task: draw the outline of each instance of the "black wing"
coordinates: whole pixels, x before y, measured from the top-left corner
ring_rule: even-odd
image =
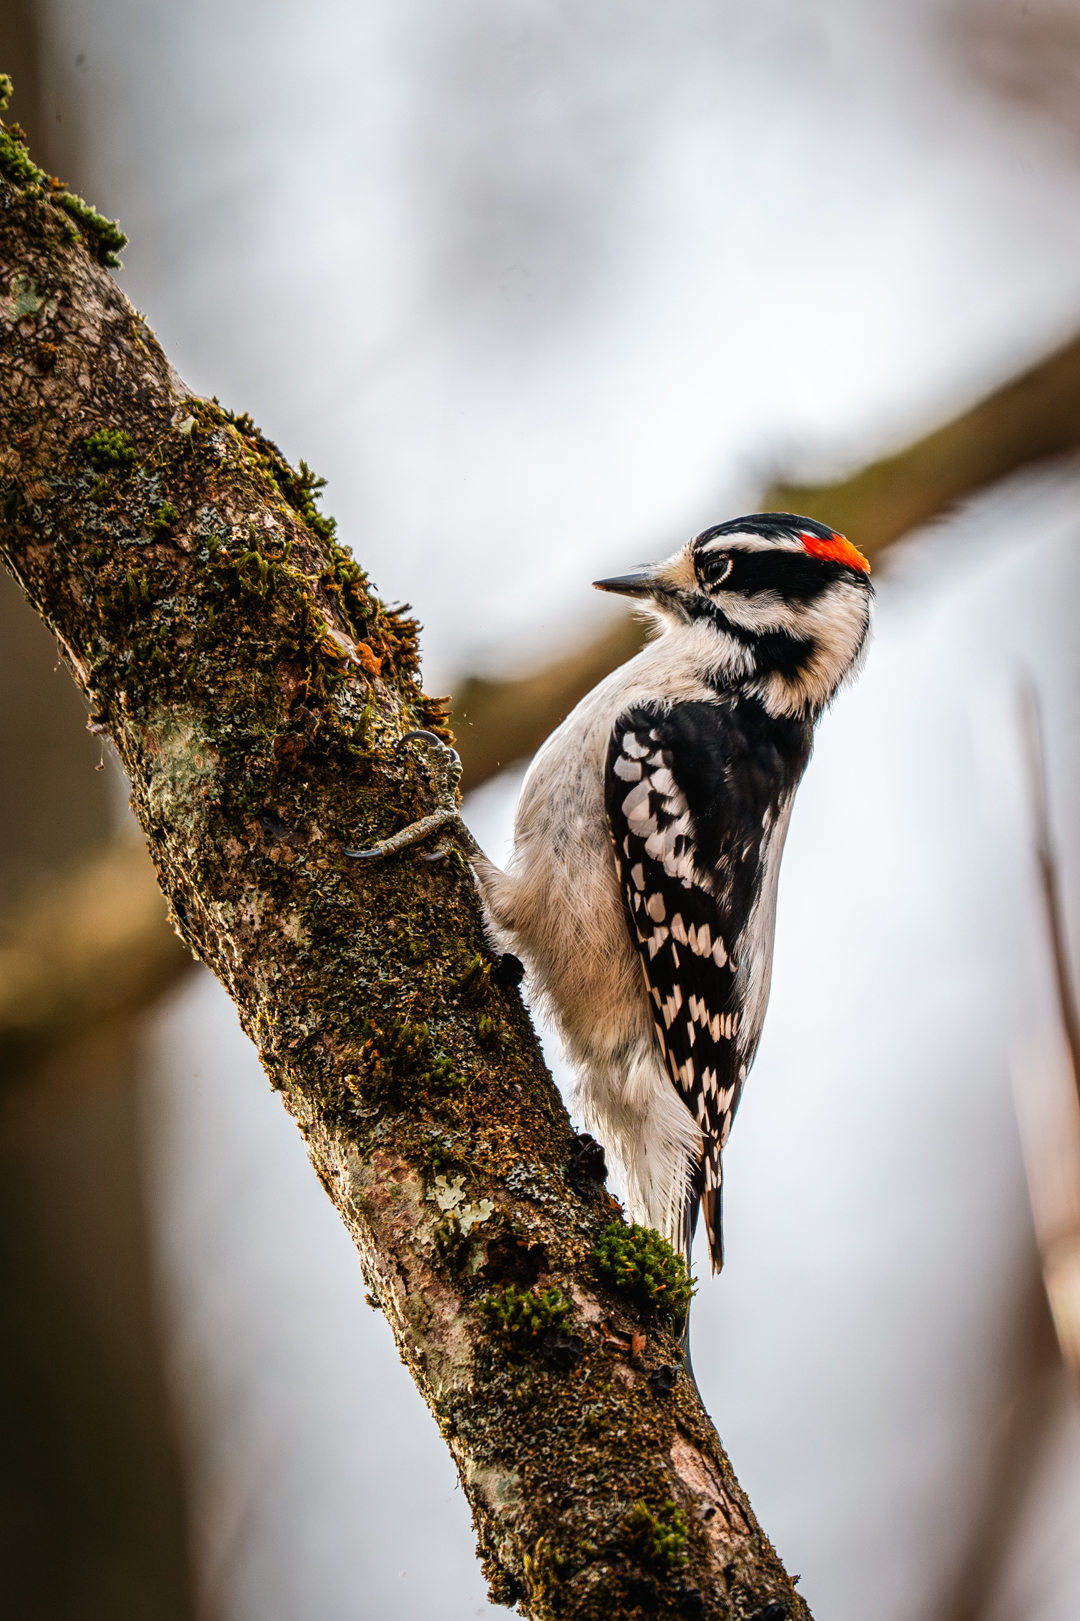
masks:
[[[703,1154],[692,1188],[685,1226],[691,1236],[700,1198],[715,1270],[722,1265],[721,1156],[761,1030],[742,1028],[745,973],[741,973],[744,932],[761,889],[765,843],[810,756],[810,724],[772,720],[755,699],[740,700],[683,703],[662,714],[648,705],[631,709],[617,720],[609,746],[605,785],[606,806],[632,939],[637,946],[651,997],[653,1018],[669,1072],[702,1132]]]

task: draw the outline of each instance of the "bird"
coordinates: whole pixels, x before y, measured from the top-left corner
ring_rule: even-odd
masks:
[[[699,1212],[703,1217],[713,1272],[723,1267],[721,1156],[760,1040],[770,990],[778,875],[795,794],[809,760],[816,720],[865,659],[873,617],[869,562],[845,536],[818,521],[785,512],[754,513],[706,528],[662,562],[594,582],[595,588],[634,599],[657,633],[643,649],[592,689],[541,746],[524,778],[516,807],[512,856],[505,870],[474,854],[473,866],[496,944],[525,963],[532,996],[555,1025],[576,1074],[573,1106],[613,1162],[631,1219],[656,1230],[689,1258]]]
[[[753,513],[706,528],[664,560],[592,584],[633,600],[655,633],[641,651],[593,687],[541,746],[524,777],[516,806],[512,855],[502,870],[479,847],[456,811],[457,755],[430,732],[405,733],[441,751],[441,808],[380,844],[346,854],[361,861],[389,855],[439,830],[458,835],[467,849],[494,947],[527,972],[531,999],[555,1026],[577,1077],[571,1105],[608,1154],[632,1220],[657,1231],[689,1260],[699,1215],[703,1217],[713,1273],[723,1267],[722,1155],[762,1031],[770,989],[779,869],[796,791],[810,758],[815,725],[836,694],[861,668],[869,645],[873,603],[869,561],[844,535],[819,521],[785,512]]]

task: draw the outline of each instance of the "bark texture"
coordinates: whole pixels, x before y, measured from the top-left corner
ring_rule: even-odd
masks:
[[[270,1080],[303,1131],[315,1170],[355,1239],[367,1282],[453,1454],[472,1508],[493,1596],[535,1617],[707,1616],[772,1621],[809,1616],[754,1516],[679,1359],[674,1324],[657,1296],[603,1279],[593,1252],[619,1213],[575,1141],[517,991],[499,985],[470,871],[456,850],[432,862],[434,840],[379,864],[353,864],[343,855],[437,808],[433,753],[402,733],[444,725],[444,711],[418,687],[416,623],[382,604],[317,509],[311,474],[293,471],[251,423],[189,393],[104,267],[117,242],[65,192],[25,164],[0,131],[0,552],[58,639],[100,728],[116,742],[177,933],[229,989]]]

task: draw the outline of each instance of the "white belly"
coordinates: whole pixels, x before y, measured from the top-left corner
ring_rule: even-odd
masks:
[[[525,778],[517,806],[513,857],[506,874],[486,866],[477,873],[499,942],[524,960],[532,993],[555,1023],[577,1075],[575,1105],[603,1143],[622,1181],[631,1215],[679,1243],[686,1184],[692,1161],[701,1152],[699,1130],[668,1075],[654,1028],[643,971],[628,932],[604,806],[604,774],[610,737],[618,715],[633,705],[655,699],[661,660],[652,644],[590,693],[543,745]],[[714,700],[715,694],[696,681],[684,691],[666,694],[667,701]]]

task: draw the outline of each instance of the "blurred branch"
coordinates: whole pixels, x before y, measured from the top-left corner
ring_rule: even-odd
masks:
[[[1057,863],[1050,829],[1045,761],[1039,707],[1034,687],[1028,682],[1021,691],[1021,719],[1028,764],[1036,853],[1064,1042],[1065,1078],[1060,1082],[1059,1095],[1043,1101],[1043,1112],[1054,1115],[1054,1126],[1037,1132],[1029,1128],[1023,1133],[1030,1194],[1043,1263],[1044,1280],[1063,1357],[1075,1374],[1080,1375],[1080,1026],[1066,936]]]
[[[193,963],[190,954],[172,930],[153,866],[142,842],[124,841],[86,863],[73,874],[45,886],[5,922],[0,937],[0,1074],[9,1073],[81,1030],[117,1014],[132,1012],[150,1003]]]
[[[176,930],[227,986],[273,1086],[298,1122],[317,1172],[358,1246],[365,1277],[459,1467],[495,1598],[544,1621],[592,1621],[646,1611],[750,1621],[807,1621],[808,1612],[755,1519],[680,1358],[678,1326],[647,1296],[600,1276],[595,1247],[613,1219],[612,1201],[582,1160],[518,993],[498,981],[471,872],[456,851],[436,863],[417,853],[356,865],[344,853],[430,813],[441,794],[431,750],[403,735],[444,723],[419,686],[416,624],[382,605],[317,508],[313,475],[292,469],[249,420],[189,395],[147,327],[102,267],[119,244],[117,229],[53,186],[0,128],[0,534],[0,552],[59,641],[100,727],[115,740]]]
[[[1066,941],[1057,864],[1051,835],[1041,719],[1035,687],[1028,680],[1020,691],[1020,721],[1027,766],[1036,856],[1066,1052],[1034,1050],[1014,1059],[1014,1087],[1031,1203],[1039,1249],[1038,1266],[1023,1278],[1014,1318],[1008,1325],[1012,1398],[1002,1405],[963,1562],[939,1613],[943,1621],[983,1621],[993,1608],[1022,1517],[1035,1487],[1047,1445],[1062,1417],[1062,1363],[1080,1373],[1080,1178],[1080,1031]]]
[[[1001,1326],[1008,1359],[1006,1392],[993,1424],[980,1489],[967,1494],[962,1509],[973,1510],[957,1568],[942,1602],[933,1612],[934,1621],[986,1621],[1000,1599],[1001,1583],[1025,1512],[1037,1483],[1046,1448],[1062,1416],[1063,1367],[1035,1249],[1017,1281],[1012,1318]]]
[[[1070,450],[1080,444],[1080,336],[952,421],[896,455],[879,460],[849,478],[827,485],[776,485],[765,494],[764,510],[790,510],[813,517],[842,531],[872,560],[904,534],[946,511],[950,506],[1032,462]]]
[[[1074,1088],[1080,1103],[1080,1022],[1066,937],[1057,862],[1050,828],[1044,746],[1038,697],[1032,684],[1028,683],[1021,689],[1022,721],[1027,758],[1037,860],[1054,972],[1059,1010],[1067,1046]]]
[[[1080,336],[966,412],[898,454],[876,462],[847,479],[825,485],[775,485],[762,497],[762,510],[789,510],[819,519],[846,534],[870,557],[878,560],[888,546],[909,531],[946,511],[948,507],[1029,463],[1080,446]],[[629,616],[590,645],[531,676],[505,682],[468,677],[455,697],[452,716],[465,769],[464,786],[477,787],[503,766],[530,755],[592,685],[641,647],[645,631]]]

